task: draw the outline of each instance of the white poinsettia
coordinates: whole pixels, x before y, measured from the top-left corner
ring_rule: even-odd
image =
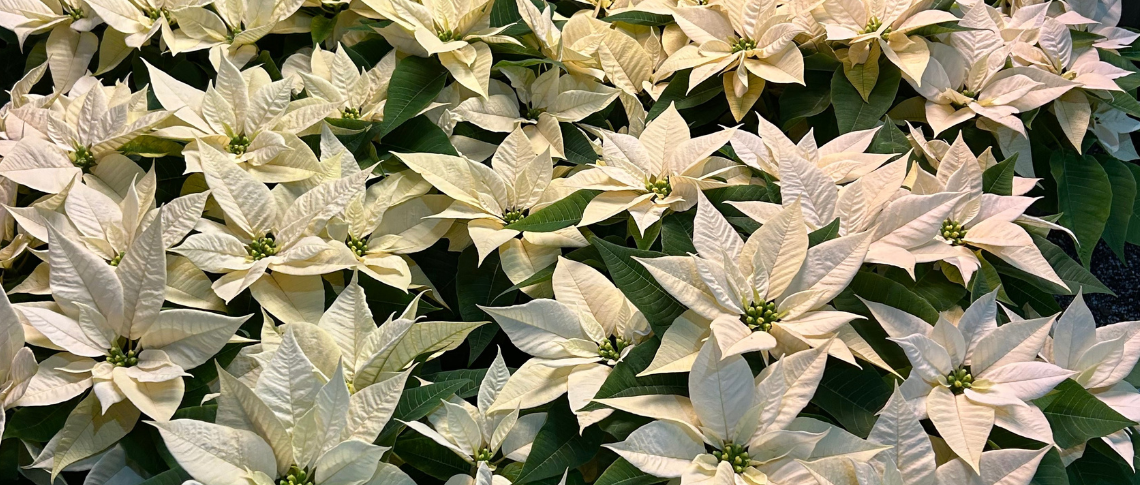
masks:
[[[211,145],[203,143],[200,147],[205,178],[213,199],[224,211],[225,223],[221,224],[205,219],[200,220],[196,226],[197,232],[171,251],[186,257],[204,272],[223,274],[212,285],[217,295],[227,302],[258,281],[270,271],[319,279],[319,275],[347,267],[343,261],[338,260],[327,241],[319,236],[330,218],[340,214],[354,195],[361,191],[370,173],[366,170],[348,177],[325,182],[298,196],[293,196],[281,185],[271,189],[240,168]]]
[[[465,105],[466,114],[473,117],[471,122],[490,131],[509,132],[515,128],[521,119],[518,98],[514,90],[505,82],[492,78],[488,85],[488,96],[484,97],[456,82],[447,85],[437,96],[433,104],[423,113],[447,134],[450,142],[459,155],[475,161],[485,161],[491,157],[497,149],[497,145],[455,132],[458,122],[470,121],[458,112],[459,106]],[[478,99],[483,101],[467,103],[473,99]]]
[[[565,183],[573,188],[604,191],[587,204],[579,227],[594,224],[627,211],[642,235],[669,210],[680,212],[690,209],[697,203],[698,193],[703,190],[747,183],[749,176],[745,168],[728,159],[714,156],[734,135],[735,129],[731,128],[693,138],[686,123],[674,106],[670,106],[651,122],[638,137],[622,133],[602,132],[602,160],[569,177]]]
[[[359,69],[349,56],[343,45],[338,45],[335,51],[324,50],[317,46],[309,53],[297,53],[288,58],[282,68],[282,75],[286,77],[297,76],[310,96],[318,97],[334,104],[333,117],[352,120],[382,121],[390,78],[395,70],[397,60],[394,51],[387,54],[372,68],[365,70]]]
[[[688,91],[710,77],[723,73],[723,83],[731,111],[736,120],[740,121],[756,102],[767,82],[804,84],[804,59],[793,39],[804,30],[786,10],[779,9],[776,0],[750,0],[746,2],[735,2],[712,0],[707,5],[672,7],[673,18],[692,43],[672,53],[654,75],[660,79],[676,71],[691,68]]]
[[[1109,49],[1122,49],[1128,47],[1140,38],[1140,34],[1119,26],[1123,9],[1123,0],[1066,0],[1062,3],[1071,11],[1083,17],[1078,23],[1079,28],[1103,37],[1103,39],[1096,39],[1093,46],[1098,48]],[[1089,22],[1082,20],[1086,18]]]
[[[423,195],[431,189],[431,185],[413,171],[403,171],[391,174],[352,197],[341,214],[331,219],[326,229],[334,256],[329,258],[341,261],[346,268],[354,268],[387,285],[403,290],[430,284],[407,255],[421,251],[432,245],[445,235],[452,225],[452,220],[433,217],[447,208],[452,201],[445,195]],[[300,194],[323,182],[357,176],[363,172],[354,158],[334,135],[328,126],[323,126],[321,138],[321,173],[289,187]]]
[[[980,472],[972,469],[970,465],[960,458],[952,460],[938,467],[936,477],[938,484],[984,485],[1030,485],[1033,481],[1039,465],[1049,448],[1047,447],[1039,450],[1013,449],[994,450],[983,452],[980,459],[981,467]]]
[[[490,26],[491,7],[494,3],[489,0],[430,0],[420,3],[409,0],[367,0],[363,2],[385,18],[392,20],[392,24],[376,29],[384,38],[401,52],[422,57],[436,56],[458,83],[484,97],[488,96],[488,86],[492,61],[492,53],[488,43],[504,43],[521,45],[516,39],[502,34],[507,26],[494,28]]]
[[[737,155],[746,165],[769,174],[777,179],[781,178],[780,166],[788,160],[793,159],[803,160],[823,171],[836,184],[852,182],[874,170],[899,154],[866,153],[880,128],[856,131],[844,134],[819,147],[812,129],[797,142],[793,142],[777,126],[758,115],[758,131],[755,135],[743,130],[736,131],[731,141],[732,146]]]
[[[936,24],[957,22],[958,18],[949,12],[933,9],[931,0],[900,0],[882,1],[860,0],[824,0],[811,11],[815,19],[826,28],[827,40],[844,42],[848,47],[847,58],[854,65],[877,61],[878,51],[912,78],[920,79],[931,56],[926,41],[922,36],[911,34],[916,30]]]
[[[319,280],[305,292],[293,291],[288,300],[280,293],[264,292],[279,298],[263,298],[265,306],[286,324],[274,327],[272,319],[267,318],[263,325],[260,343],[242,350],[242,356],[250,359],[243,363],[235,361],[230,367],[244,382],[252,383],[280,349],[283,334],[293,332],[305,356],[325,375],[330,375],[339,364],[350,392],[354,393],[408,369],[417,361],[430,360],[461,345],[469,333],[486,322],[459,322],[423,321],[418,316],[420,298],[419,294],[399,315],[391,314],[383,324],[377,325],[369,308],[365,292],[354,277],[327,310],[323,310],[324,294]],[[291,282],[286,279],[282,289]]]
[[[405,484],[411,482],[396,466],[379,461],[387,448],[372,444],[391,418],[409,373],[400,373],[354,394],[350,394],[340,365],[329,375],[323,374],[303,353],[293,332],[287,331],[280,347],[252,388],[219,368],[220,394],[216,397],[218,408],[214,423],[190,419],[148,423],[156,427],[171,455],[190,476],[204,485],[270,485],[282,483],[355,485],[397,483]]]
[[[1140,395],[1132,385],[1124,380],[1133,370],[1140,356],[1140,322],[1123,322],[1097,327],[1092,314],[1086,304],[1082,295],[1078,295],[1053,325],[1052,338],[1047,341],[1042,355],[1046,360],[1075,373],[1072,379],[1085,388],[1097,398],[1130,420],[1140,419]],[[1121,430],[1100,438],[1127,461],[1134,455],[1130,430]],[[1065,453],[1075,458],[1080,453]]]
[[[829,351],[838,358],[857,366],[853,349],[867,361],[880,362],[853,330],[842,328],[859,315],[830,309],[829,302],[843,290],[861,266],[869,243],[866,233],[848,235],[808,248],[808,236],[798,203],[791,205],[744,240],[702,195],[694,222],[693,242],[698,254],[635,259],[645,266],[663,288],[698,315],[711,322],[708,327],[720,348],[718,352],[727,356],[760,350],[778,357],[823,345],[838,335],[840,341],[829,344]],[[700,339],[704,332],[687,322],[671,326],[663,337],[662,349],[656,359],[670,371],[685,370],[676,362],[670,362],[674,348],[689,348],[690,355],[708,344]]]
[[[1089,129],[1097,138],[1102,147],[1116,158],[1125,161],[1134,161],[1140,158],[1129,134],[1140,130],[1140,121],[1130,117],[1124,112],[1105,104],[1100,104],[1092,114]]]
[[[811,483],[813,477],[801,462],[844,456],[860,461],[868,461],[885,448],[865,441],[839,428],[814,419],[797,417],[814,393],[822,377],[828,352],[823,348],[793,354],[770,365],[754,378],[747,362],[740,355],[722,356],[716,342],[703,347],[693,364],[688,381],[690,397],[667,395],[649,395],[603,399],[597,401],[616,409],[656,419],[634,431],[622,442],[604,445],[645,473],[663,478],[680,479],[680,484],[714,483],[752,485],[786,485]]]
[[[26,406],[56,404],[92,388],[104,412],[114,404],[126,400],[153,419],[163,421],[171,417],[183,398],[185,372],[204,363],[221,350],[246,318],[231,317],[197,310],[177,309],[161,311],[166,277],[165,248],[162,242],[163,226],[161,219],[155,219],[138,237],[115,267],[50,227],[48,256],[53,304],[28,303],[16,305],[25,320],[55,348],[66,350],[45,359],[19,403]]]
[[[494,410],[492,406],[511,376],[500,351],[480,383],[476,406],[456,396],[441,401],[442,405],[427,417],[431,425],[416,421],[404,422],[409,428],[431,439],[473,465],[473,474],[477,480],[496,468],[505,460],[525,462],[537,432],[545,421],[547,413],[532,413],[521,417],[517,406],[507,410]],[[470,481],[469,475],[456,475],[446,483],[457,485]]]
[[[895,483],[910,485],[935,485],[935,476],[937,465],[936,457],[932,442],[919,420],[918,415],[896,386],[888,401],[878,413],[878,417],[867,439],[874,443],[891,447],[875,457],[871,464],[881,470],[887,484]],[[898,477],[892,482],[891,477]]]
[[[562,247],[582,247],[588,244],[577,228],[571,227],[552,232],[519,231],[506,227],[565,195],[550,183],[555,169],[548,149],[537,155],[521,127],[511,132],[495,152],[490,167],[463,157],[423,153],[395,153],[397,158],[454,201],[450,207],[431,217],[466,221],[467,232],[477,250],[480,264],[494,249],[499,251],[504,271],[512,282],[519,283],[556,261]],[[532,285],[522,289],[537,297],[549,292],[549,285]]]
[[[0,412],[14,407],[24,394],[38,370],[38,364],[31,349],[25,346],[25,332],[17,313],[6,294],[0,294]],[[0,434],[4,430],[6,423],[6,418],[0,416]]]
[[[1042,411],[1029,401],[1043,396],[1075,373],[1036,358],[1045,344],[1053,318],[1019,320],[997,326],[996,292],[979,297],[954,323],[943,315],[934,327],[915,316],[879,303],[863,301],[891,339],[901,346],[912,366],[911,372],[900,388],[901,394],[922,419],[929,418],[950,449],[975,472],[982,470],[980,460],[991,429],[995,424],[1014,433],[1046,443],[1052,443],[1051,428]]]
[[[0,3],[0,26],[15,33],[21,50],[29,36],[47,32],[46,49],[47,64],[50,69],[56,93],[68,92],[77,81],[87,73],[87,67],[98,48],[99,38],[90,31],[104,22],[85,0],[7,0]]]
[[[985,126],[996,132],[1002,128],[1023,138],[1027,136],[1023,122],[1016,115],[1049,103],[1077,85],[1055,74],[1039,69],[1028,67],[1004,68],[1007,56],[1000,47],[980,52],[974,51],[964,52],[944,44],[930,43],[931,58],[921,78],[904,77],[926,101],[925,106],[926,121],[937,135],[958,124],[979,117],[985,121]]]
[[[188,172],[203,172],[203,144],[223,153],[225,159],[252,174],[257,180],[267,183],[291,182],[306,179],[317,171],[317,159],[298,136],[338,109],[339,105],[318,97],[291,100],[293,84],[290,80],[271,81],[268,73],[258,66],[240,72],[235,64],[225,59],[219,63],[217,79],[203,92],[181,82],[151,65],[147,64],[156,99],[182,123],[157,130],[156,136],[189,142],[183,151]]]
[[[612,410],[587,411],[583,409],[594,397],[611,372],[613,366],[649,335],[650,329],[647,321],[617,287],[596,270],[586,264],[559,257],[552,279],[555,299],[536,299],[521,305],[505,307],[480,307],[491,315],[519,349],[533,356],[517,370],[499,394],[491,410],[527,409],[545,404],[564,394],[568,395],[571,409],[577,415],[580,430],[611,415]]]
[[[102,61],[108,52],[102,52],[100,59],[100,72],[110,69],[129,54],[130,49],[137,49],[147,44],[156,34],[160,38],[162,47],[176,53],[191,51],[210,47],[201,40],[188,36],[178,25],[174,12],[187,7],[201,7],[211,2],[204,0],[87,0],[88,5],[109,25],[109,31],[105,31],[101,51],[107,51],[113,47],[122,51],[115,51],[118,57],[113,66]],[[118,42],[112,47],[111,42]]]
[[[198,42],[185,45],[167,45],[173,54],[209,48],[210,61],[216,69],[220,68],[223,60],[240,66],[244,65],[259,53],[255,42],[270,33],[308,32],[308,25],[295,25],[297,18],[293,16],[303,4],[303,0],[274,1],[268,0],[239,0],[227,2],[209,2],[213,9],[207,9],[205,3],[184,6],[170,11],[181,32]]]
[[[921,195],[947,193],[961,195],[948,215],[934,240],[921,246],[905,248],[918,262],[944,261],[958,269],[964,283],[968,284],[981,263],[977,251],[983,250],[1000,258],[1014,267],[1063,287],[1068,287],[1044,257],[1025,228],[1021,224],[1049,229],[1060,229],[1058,225],[1025,215],[1025,211],[1038,199],[1024,196],[1011,196],[983,193],[983,161],[974,155],[960,135],[937,164],[937,173],[933,176],[920,169],[912,192]]]
[[[1100,60],[1098,49],[1090,48],[1074,49],[1071,31],[1068,26],[1050,17],[1042,26],[1036,48],[1024,42],[1012,45],[1012,58],[1016,65],[1032,66],[1056,74],[1077,84],[1077,87],[1062,94],[1051,106],[1067,138],[1078,152],[1082,152],[1082,143],[1091,121],[1092,109],[1090,101],[1099,99],[1097,91],[1123,91],[1114,80],[1127,76],[1132,72]]]
[[[604,109],[618,97],[620,91],[589,78],[580,79],[564,74],[556,68],[537,75],[530,69],[519,67],[504,67],[499,70],[509,79],[519,102],[525,110],[513,119],[504,119],[493,115],[497,107],[486,105],[490,103],[511,102],[494,96],[489,99],[470,98],[462,102],[455,111],[463,120],[492,131],[510,132],[521,123],[536,152],[542,152],[549,145],[553,157],[566,158],[561,129],[559,123],[574,123]]]
[[[119,152],[125,144],[150,131],[170,116],[165,110],[147,110],[147,88],[133,93],[125,82],[119,82],[112,86],[104,86],[94,77],[85,77],[65,96],[57,97],[55,102],[42,108],[34,105],[27,105],[16,109],[12,114],[22,120],[24,129],[34,129],[40,136],[23,136],[7,153],[0,165],[0,174],[18,183],[43,192],[56,193],[61,191],[77,177],[86,172],[94,172],[98,177],[100,163],[135,164]]]

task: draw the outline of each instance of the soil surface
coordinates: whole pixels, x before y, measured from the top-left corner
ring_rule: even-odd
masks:
[[[1121,261],[1102,241],[1095,250],[1090,265],[1091,272],[1104,284],[1117,294],[1116,296],[1101,294],[1085,295],[1085,299],[1099,326],[1124,321],[1140,320],[1140,247],[1129,244],[1125,247],[1125,263]],[[1068,237],[1056,232],[1049,239],[1063,248],[1076,260],[1074,245]],[[1066,308],[1073,297],[1057,296],[1056,300]]]

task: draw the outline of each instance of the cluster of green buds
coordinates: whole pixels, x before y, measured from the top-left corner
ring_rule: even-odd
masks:
[[[478,462],[488,462],[494,457],[494,452],[488,448],[485,447],[478,450],[474,455],[474,459]]]
[[[169,11],[165,8],[156,8],[144,7],[143,12],[150,20],[155,21],[159,19],[164,17],[169,19],[173,19]],[[173,23],[173,20],[170,21]]]
[[[72,21],[77,21],[86,17],[85,13],[81,8],[71,5],[70,3],[65,1],[61,1],[60,3],[63,13],[72,19]]]
[[[232,137],[226,147],[228,152],[238,156],[243,155],[251,144],[251,140],[244,134],[240,134]]]
[[[278,485],[311,485],[314,483],[311,475],[303,469],[300,468],[296,465],[292,465],[287,473],[287,475],[278,479],[277,482]]]
[[[743,445],[736,445],[725,442],[723,450],[712,451],[712,455],[720,461],[729,463],[733,468],[734,472],[738,473],[742,473],[746,467],[750,465],[750,457]]]
[[[615,336],[605,340],[599,344],[598,355],[603,358],[610,361],[617,361],[620,357],[623,350],[630,345],[631,342],[627,341],[621,337]]]
[[[753,331],[760,331],[769,332],[773,324],[781,319],[775,302],[773,300],[765,302],[755,301],[745,303],[745,313],[740,316],[741,321]]]
[[[343,119],[355,120],[359,120],[361,117],[361,109],[353,107],[345,108],[340,112]]]
[[[757,43],[755,40],[747,38],[743,38],[730,42],[732,48],[732,52],[734,53],[751,50],[757,48]]]
[[[526,216],[526,212],[524,209],[512,208],[507,208],[504,212],[502,217],[506,225],[512,224],[521,220]]]
[[[882,21],[876,16],[871,16],[868,20],[867,24],[863,30],[858,33],[864,34],[876,32],[883,26]]]
[[[943,222],[941,229],[941,236],[953,245],[956,246],[964,244],[964,239],[966,236],[967,231],[959,222],[948,219]]]
[[[95,166],[97,162],[92,152],[87,147],[76,145],[74,150],[70,155],[70,159],[73,165],[86,171],[88,171]]]
[[[654,193],[659,200],[669,196],[671,193],[672,188],[668,177],[664,177],[659,179],[652,177],[645,183],[645,189],[649,192]]]
[[[235,26],[226,36],[226,42],[232,44],[237,36],[241,34],[245,30],[240,26]]]
[[[451,29],[446,29],[439,31],[437,36],[440,41],[444,42],[448,42],[462,40],[462,36],[460,33],[452,31]]]
[[[357,257],[365,257],[367,246],[367,242],[365,239],[357,238],[350,234],[345,241],[346,246],[351,250],[352,250]]]
[[[278,251],[274,238],[270,233],[254,240],[247,246],[247,253],[255,260],[259,260],[271,256],[276,255]]]
[[[117,367],[132,367],[138,363],[138,358],[135,350],[130,350],[125,353],[117,345],[113,345],[108,351],[108,355],[105,361]]]
[[[947,383],[951,390],[955,394],[961,394],[963,391],[972,387],[973,377],[968,368],[960,368],[947,374]]]
[[[118,253],[114,255],[114,256],[108,263],[111,267],[116,267],[121,263],[124,253]]]
[[[538,120],[539,116],[543,113],[547,111],[545,108],[529,108],[526,115],[527,119],[534,120]]]

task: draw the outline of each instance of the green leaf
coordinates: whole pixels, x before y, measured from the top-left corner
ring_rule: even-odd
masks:
[[[1108,246],[1117,256],[1121,262],[1125,262],[1124,248],[1128,235],[1137,193],[1137,183],[1128,165],[1121,161],[1106,155],[1097,156],[1111,182],[1112,203],[1109,217],[1102,236]]]
[[[564,398],[560,398],[551,406],[544,424],[535,437],[529,454],[520,474],[513,483],[519,485],[561,475],[568,469],[573,469],[588,462],[599,451],[602,441],[603,433],[597,426],[590,426],[580,433],[576,417],[570,409],[568,401]]]
[[[872,367],[866,366],[861,369],[830,358],[817,390],[811,401],[834,417],[846,430],[863,438],[869,435],[877,419],[876,414],[884,407],[893,390]]]
[[[137,485],[180,485],[186,481],[193,478],[180,467],[178,467],[163,472],[141,482]]]
[[[448,74],[436,58],[423,58],[415,56],[408,56],[398,62],[390,80],[387,97],[384,108],[384,116],[379,135],[384,136],[392,132],[397,127],[414,117],[430,105],[444,87]]]
[[[338,140],[344,145],[346,149],[354,155],[358,160],[362,160],[366,158],[370,142],[374,140],[379,134],[382,127],[382,123],[363,120],[357,120],[338,118],[327,118],[326,122],[331,125],[340,128],[353,131],[351,133],[345,134],[337,135]]]
[[[643,314],[649,322],[656,334],[663,335],[666,328],[685,311],[685,307],[664,290],[643,265],[632,259],[634,257],[648,258],[664,256],[662,253],[628,248],[594,237],[590,243],[598,250],[615,284],[622,292]]]
[[[476,396],[478,392],[479,386],[488,370],[484,367],[479,369],[460,369],[443,371],[423,374],[418,376],[430,382],[439,382],[455,380],[464,380],[469,382],[454,393],[461,398],[468,398]]]
[[[1132,74],[1114,80],[1116,84],[1126,91],[1132,91],[1140,87],[1140,71],[1132,61],[1112,51],[1098,48],[1098,53],[1101,61],[1107,62],[1115,66],[1132,72]]]
[[[979,261],[979,266],[977,270],[974,274],[970,283],[970,298],[971,302],[975,301],[982,296],[997,290],[997,300],[1004,302],[1011,302],[1002,285],[1002,281],[1000,275],[994,266],[982,255],[981,251],[975,251],[975,254]]]
[[[417,433],[404,433],[396,442],[392,451],[403,460],[418,470],[434,478],[444,481],[457,474],[471,474],[472,466],[452,451],[436,443],[432,439]]]
[[[181,408],[176,411],[171,419],[190,419],[207,422],[214,422],[217,412],[218,406],[216,403],[196,406],[186,407]]]
[[[593,163],[597,161],[599,157],[589,140],[583,132],[571,123],[560,123],[560,130],[562,135],[565,155],[568,162],[578,165]]]
[[[1104,436],[1137,424],[1126,418],[1098,399],[1073,380],[1067,379],[1055,387],[1056,392],[1039,400],[1046,403],[1041,409],[1049,422],[1057,445],[1063,449],[1083,444],[1090,439]]]
[[[177,156],[181,155],[183,145],[174,141],[155,137],[148,135],[141,135],[121,146],[118,151],[127,154],[136,154],[145,157],[154,158],[158,158],[166,156]]]
[[[508,292],[518,290],[530,286],[551,281],[556,265],[557,264],[552,264],[536,272],[532,276],[527,278],[521,282],[513,285],[505,290],[500,296]]]
[[[512,230],[534,232],[551,232],[573,226],[579,223],[588,204],[598,195],[601,191],[583,189],[576,191],[568,196],[549,205],[505,227]]]
[[[487,346],[498,331],[498,327],[489,316],[477,306],[503,306],[514,302],[517,291],[510,291],[512,283],[501,268],[499,255],[497,251],[490,252],[480,265],[475,246],[469,246],[460,254],[456,277],[456,288],[460,316],[466,321],[491,321],[491,323],[474,330],[467,340],[470,347],[469,363],[474,361]]]
[[[1131,95],[1126,92],[1118,91],[1105,91],[1110,95],[1110,99],[1106,100],[1106,103],[1113,107],[1117,108],[1134,117],[1140,117],[1140,103]]]
[[[1069,31],[1071,36],[1072,46],[1072,50],[1081,49],[1092,46],[1095,43],[1106,38],[1105,37],[1092,32],[1070,29]]]
[[[1126,240],[1130,243],[1136,245],[1140,245],[1140,196],[1134,200],[1133,207],[1132,217],[1129,224]],[[1132,163],[1126,163],[1125,165],[1132,173],[1134,180],[1140,182],[1140,165]]]
[[[659,338],[653,338],[635,346],[623,359],[614,366],[613,370],[596,393],[595,399],[599,399],[661,394],[666,395],[679,395],[683,396],[688,394],[688,381],[685,373],[663,373],[640,377],[636,375],[645,370],[652,361],[660,344]],[[584,409],[588,410],[605,409],[603,405],[596,403],[590,403]]]
[[[759,185],[738,185],[713,189],[704,191],[705,195],[730,223],[740,231],[747,234],[751,234],[759,228],[760,224],[726,202],[733,201],[769,201],[771,197],[767,188]]]
[[[336,24],[336,20],[335,16],[331,18],[321,15],[316,15],[311,18],[310,26],[312,42],[315,44],[320,44],[332,34]]]
[[[16,438],[31,442],[46,443],[62,428],[68,416],[83,398],[79,396],[65,402],[50,406],[24,407],[19,408],[7,419],[7,426],[4,430],[3,438]]]
[[[1015,154],[1003,161],[985,170],[983,174],[983,192],[988,193],[1006,196],[1011,196],[1013,188],[1013,179],[1015,172],[1015,165],[1018,155],[1016,152]]]
[[[893,103],[901,81],[901,71],[890,62],[881,62],[878,81],[865,102],[857,90],[846,77],[842,69],[837,70],[832,78],[831,87],[832,102],[836,107],[836,120],[840,133],[874,128],[890,109]]]
[[[662,220],[661,231],[662,251],[668,255],[681,256],[696,252],[692,239],[693,230],[694,214],[690,213],[675,213],[665,216]]]
[[[874,153],[887,154],[905,154],[912,148],[907,137],[888,115],[883,125],[875,135],[869,150]]]
[[[650,485],[667,481],[669,479],[663,478],[659,478],[641,471],[623,458],[619,458],[608,467],[598,478],[593,485]]]
[[[442,401],[457,393],[461,389],[473,383],[468,379],[456,379],[454,380],[440,381],[414,388],[404,390],[395,409],[391,418],[378,438],[377,443],[390,445],[395,442],[395,438],[406,426],[400,422],[414,421],[425,417],[440,406]]]
[[[866,300],[890,306],[899,309],[916,316],[932,324],[937,322],[939,317],[938,311],[924,299],[901,284],[878,274],[865,271],[859,271],[848,286],[857,295]]]
[[[1061,213],[1059,224],[1071,230],[1076,236],[1078,244],[1078,254],[1084,266],[1088,267],[1094,249],[1101,236],[1109,217],[1113,200],[1112,185],[1106,172],[1093,156],[1081,156],[1070,150],[1055,152],[1050,159],[1051,172],[1058,185],[1058,208]]]
[[[1049,450],[1042,459],[1038,466],[1037,470],[1029,485],[1069,485],[1068,476],[1066,472],[1066,468],[1057,449],[1054,448]]]
[[[455,156],[459,154],[452,145],[446,133],[434,123],[424,116],[417,116],[397,127],[385,136],[382,141],[384,148],[390,151],[396,151],[406,153],[436,153]]]
[[[813,247],[824,242],[837,238],[839,236],[840,220],[841,219],[837,218],[827,225],[809,233],[809,247]]]
[[[958,25],[957,21],[951,21],[927,26],[909,31],[907,35],[915,35],[924,37],[957,32],[964,32],[974,30],[970,28]]]
[[[805,85],[793,84],[786,85],[784,92],[779,98],[781,125],[786,128],[800,120],[818,115],[826,110],[831,104],[831,98],[830,83],[831,71],[806,71],[804,75],[805,79]]]
[[[1115,295],[1112,291],[1087,270],[1074,260],[1062,249],[1043,237],[1031,234],[1035,244],[1054,270],[1070,289],[1068,290],[1050,282],[1017,269],[997,259],[994,265],[1003,274],[1011,275],[1028,282],[1046,293],[1064,295],[1075,295],[1079,290],[1086,294],[1097,293]]]
[[[921,276],[912,288],[915,293],[920,296],[933,306],[937,311],[945,311],[957,306],[962,298],[966,296],[967,290],[959,284],[949,281],[941,271],[931,270]]]
[[[669,83],[647,113],[646,122],[652,121],[672,103],[679,110],[700,106],[723,92],[723,84],[719,75],[706,80],[687,93],[688,89],[690,70],[682,70],[673,75]]]
[[[663,26],[673,22],[672,16],[638,11],[627,11],[616,14],[608,15],[602,19],[608,22],[622,22],[635,25],[652,26]]]

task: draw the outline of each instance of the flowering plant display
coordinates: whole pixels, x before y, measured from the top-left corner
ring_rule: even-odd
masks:
[[[1132,135],[1140,132],[1140,32],[1121,25],[1124,0],[0,0],[0,49],[6,55],[0,127],[0,483],[111,485],[1091,485],[1140,482],[1140,322],[1096,321],[1114,292],[1090,270],[1094,252],[1123,259],[1140,244],[1140,159]]]

